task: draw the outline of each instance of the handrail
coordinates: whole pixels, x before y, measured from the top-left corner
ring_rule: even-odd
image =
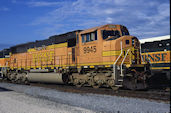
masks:
[[[115,66],[120,57],[121,57],[123,49],[122,51],[122,41],[120,42],[121,46],[121,52],[117,59],[116,60],[113,65],[113,67],[114,79],[115,81],[115,74],[116,74],[115,70],[116,66]]]
[[[122,67],[123,64],[126,58],[126,56],[127,56],[130,49],[128,49],[127,52],[124,57],[121,63],[121,76],[123,76]]]
[[[142,53],[141,48],[141,43],[140,46],[140,55],[143,62],[144,62],[144,60],[141,53]]]

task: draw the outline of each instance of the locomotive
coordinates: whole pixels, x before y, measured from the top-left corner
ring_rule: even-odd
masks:
[[[150,80],[151,81],[150,85],[152,85],[154,87],[169,87],[170,79],[170,63],[171,65],[170,58],[170,35],[165,35],[167,36],[162,36],[158,37],[150,38],[141,39],[140,41],[141,45],[142,61],[142,63],[144,63],[148,61],[150,62],[151,77]]]
[[[122,25],[118,25],[108,24],[84,30],[77,30],[59,35],[55,35],[48,38],[48,39],[31,42],[14,46],[9,49],[9,54],[7,58],[1,58],[1,71],[3,79],[7,79],[15,83],[23,83],[27,84],[30,82],[41,82],[45,83],[68,84],[72,84],[78,87],[87,86],[91,86],[94,88],[105,87],[109,87],[115,90],[121,87],[134,90],[139,89],[143,89],[147,88],[146,79],[150,76],[149,65],[141,63],[140,43],[137,37],[130,35],[128,29]]]

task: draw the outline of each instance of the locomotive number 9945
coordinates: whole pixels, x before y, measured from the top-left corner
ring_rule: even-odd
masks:
[[[84,50],[84,54],[89,53],[95,53],[96,51],[96,46],[87,46],[89,47],[84,47],[83,50]]]

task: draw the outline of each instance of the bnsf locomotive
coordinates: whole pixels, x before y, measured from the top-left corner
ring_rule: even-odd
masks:
[[[142,62],[142,63],[149,62],[150,64],[150,68],[152,77],[150,79],[152,80],[153,78],[153,83],[150,84],[152,84],[156,87],[158,86],[162,87],[160,86],[166,87],[164,86],[169,86],[170,76],[170,64],[171,66],[170,57],[170,35],[165,35],[167,36],[163,36],[151,38],[142,39],[140,40],[141,44]]]
[[[45,40],[36,41],[14,46],[9,49],[9,55],[1,55],[4,58],[0,58],[1,67],[1,71],[3,79],[7,79],[13,82],[18,83],[40,82],[53,83],[59,83],[72,84],[78,87],[85,86],[92,86],[93,88],[106,87],[110,87],[115,90],[120,87],[124,87],[130,89],[142,89],[147,88],[146,80],[150,74],[148,64],[141,64],[140,47],[140,42],[135,36],[131,36],[125,26],[119,25],[108,24],[85,30],[79,30],[70,32],[63,34],[52,36]],[[5,51],[1,51],[2,54]]]

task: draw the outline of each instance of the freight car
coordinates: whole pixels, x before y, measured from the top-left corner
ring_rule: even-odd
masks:
[[[154,84],[155,87],[160,86],[167,86],[169,85],[170,77],[170,64],[171,66],[170,57],[170,35],[165,35],[167,36],[163,36],[151,38],[142,39],[140,40],[141,44],[142,60],[145,62],[149,62],[151,66],[151,75],[154,76],[150,78],[155,80],[153,80]]]
[[[94,88],[98,88],[102,86],[109,87],[115,90],[120,87],[124,87],[130,89],[142,89],[147,88],[146,80],[150,74],[148,69],[148,65],[144,64],[141,64],[140,47],[140,43],[138,39],[134,36],[129,35],[129,33],[126,27],[122,25],[108,24],[84,30],[78,30],[70,32],[63,34],[52,36],[47,39],[23,44],[14,46],[10,48],[10,56],[8,66],[9,66],[4,73],[4,77],[14,82],[20,83],[37,82],[58,83],[73,84],[79,87],[87,85]]]

